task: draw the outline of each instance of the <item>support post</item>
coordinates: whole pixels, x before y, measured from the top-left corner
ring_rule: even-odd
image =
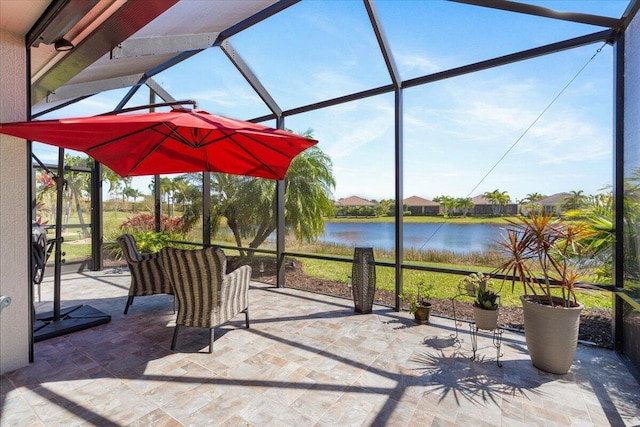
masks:
[[[624,32],[620,32],[615,40],[613,56],[614,62],[613,66],[614,102],[614,132],[613,163],[614,167],[613,176],[614,215],[616,236],[614,250],[613,273],[614,285],[621,290],[624,288],[624,204],[624,73],[624,59],[625,53]],[[612,333],[614,349],[619,352],[624,352],[623,345],[623,300],[613,292],[612,317]]]
[[[211,247],[211,176],[210,172],[203,172],[203,203],[202,207],[203,211],[203,243],[204,247]]]
[[[285,180],[278,180],[276,183],[276,228],[276,246],[277,268],[277,288],[285,287],[285,267],[284,263],[285,241]],[[284,130],[284,117],[279,117],[277,120],[277,129]]]
[[[92,271],[100,271],[103,267],[103,250],[102,246],[103,240],[103,225],[102,216],[103,212],[102,173],[102,165],[98,162],[94,160],[91,176],[91,244],[92,262],[91,266]]]

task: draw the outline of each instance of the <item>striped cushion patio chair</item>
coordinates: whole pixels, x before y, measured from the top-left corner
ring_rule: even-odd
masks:
[[[125,316],[128,312],[129,308],[132,304],[135,296],[145,296],[159,294],[173,294],[173,290],[169,281],[162,267],[160,253],[140,253],[137,248],[135,240],[133,236],[129,234],[123,234],[116,239],[122,249],[123,255],[128,265],[131,275],[131,282],[129,290],[129,296],[124,311]]]
[[[251,266],[242,266],[226,275],[226,258],[222,249],[214,247],[195,250],[186,250],[171,248],[163,248],[160,253],[165,271],[174,289],[178,304],[178,312],[172,341],[171,349],[175,350],[179,328],[183,326],[209,328],[209,353],[213,352],[213,345],[215,337],[214,328],[228,321],[240,313],[245,313],[245,327],[249,329],[248,292],[251,275]]]

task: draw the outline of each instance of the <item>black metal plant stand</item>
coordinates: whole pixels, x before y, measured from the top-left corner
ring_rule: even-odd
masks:
[[[502,363],[499,358],[502,356],[501,349],[503,330],[499,328],[492,329],[493,337],[493,345],[497,351],[496,364],[497,362],[498,367],[502,367]],[[474,322],[470,324],[470,332],[473,354],[471,358],[472,361],[477,359],[477,352],[478,346],[477,342],[479,329]]]
[[[34,331],[33,335],[34,343],[110,322],[112,317],[88,305],[80,305],[61,310],[61,268],[63,263],[61,245],[63,241],[62,232],[63,193],[65,184],[64,175],[64,149],[59,147],[58,170],[55,178],[56,186],[56,228],[54,259],[54,284],[53,311],[36,315],[33,324]],[[36,158],[39,164],[49,173],[51,172]]]

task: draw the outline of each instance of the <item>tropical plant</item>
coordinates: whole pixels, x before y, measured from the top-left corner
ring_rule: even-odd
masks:
[[[470,210],[474,208],[474,204],[469,196],[465,198],[457,198],[455,202],[455,205],[457,209],[459,209],[462,214],[463,217],[466,217]]]
[[[124,183],[123,178],[113,171],[107,167],[103,165],[102,168],[103,169],[102,174],[102,181],[106,181],[109,185],[108,192],[114,194],[119,193],[122,188]]]
[[[588,201],[588,196],[586,196],[582,190],[576,191],[572,190],[569,195],[565,197],[563,201],[564,203],[564,209],[569,210],[579,209]]]
[[[581,274],[578,270],[579,262],[585,251],[582,243],[591,233],[583,223],[566,223],[559,219],[552,219],[551,215],[532,213],[528,217],[521,216],[514,220],[508,220],[510,226],[497,242],[502,253],[507,258],[495,271],[511,276],[512,291],[518,281],[522,284],[524,295],[532,295],[538,303],[553,305],[552,288],[559,288],[562,307],[571,307],[577,305],[576,291]],[[541,272],[542,280],[536,278],[536,272]]]
[[[75,207],[76,212],[84,237],[88,237],[90,233],[89,228],[84,219],[82,204],[84,196],[90,193],[90,174],[86,172],[76,171],[69,171],[64,174],[64,178],[67,185],[68,195],[66,199],[64,218],[64,223],[69,224],[73,207]],[[93,160],[87,157],[73,156],[69,154],[65,154],[64,164],[68,166],[91,167]]]
[[[580,210],[572,210],[565,213],[564,216],[570,219],[582,222],[589,231],[580,243],[591,256],[586,262],[588,266],[594,269],[595,279],[598,282],[611,282],[613,278],[612,274],[613,256],[613,252],[615,240],[615,224],[613,204],[613,197],[611,193],[604,193],[589,197]]]
[[[521,200],[521,207],[522,211],[526,214],[535,211],[539,211],[543,209],[541,205],[534,203],[547,197],[546,195],[539,193],[535,192],[533,193],[528,193],[525,198]]]
[[[545,198],[547,197],[546,195],[539,193],[535,192],[533,193],[528,193],[522,201],[522,203],[532,203]]]
[[[219,224],[219,219],[225,216],[227,225],[231,230],[238,247],[243,248],[243,239],[252,239],[247,246],[257,249],[276,229],[276,181],[235,175],[212,173],[212,209],[211,216],[213,225]],[[335,185],[330,158],[319,148],[315,146],[306,150],[294,158],[284,179],[285,213],[285,228],[293,233],[298,240],[312,242],[320,236],[324,229],[324,218],[333,214],[332,191]],[[246,251],[240,250],[242,256],[246,255]]]
[[[490,192],[484,192],[483,196],[492,206],[492,211],[493,215],[500,215],[502,212],[504,207],[511,201],[510,197],[507,193],[507,191],[500,191],[497,189]]]
[[[432,200],[440,204],[440,210],[443,216],[447,216],[451,215],[454,211],[456,204],[455,198],[445,195],[437,196]]]
[[[388,199],[382,199],[375,208],[376,216],[380,217],[384,216],[393,215],[393,211],[392,209],[394,208],[395,204],[394,200]]]
[[[487,310],[496,310],[499,308],[498,301],[500,294],[491,290],[478,290],[474,303],[474,306]]]
[[[459,288],[466,290],[467,294],[475,296],[474,305],[480,308],[490,310],[498,310],[498,299],[500,296],[499,291],[493,290],[494,283],[490,275],[486,275],[482,273],[473,273],[466,276],[459,282]]]
[[[411,293],[405,293],[404,298],[409,306],[409,311],[412,315],[417,311],[419,307],[429,306],[429,301],[432,297],[433,290],[434,288],[433,284],[425,284],[424,280],[421,280],[416,284],[417,294]]]
[[[135,206],[137,199],[143,196],[143,193],[139,190],[132,187],[127,187],[122,191],[125,197],[133,199],[133,203],[132,210],[133,212],[137,211]]]
[[[123,232],[134,234],[138,233],[153,232],[155,229],[155,219],[154,215],[142,213],[127,219],[120,227]],[[160,230],[167,233],[184,235],[189,232],[193,224],[187,222],[182,218],[175,217],[171,218],[163,215],[160,218]]]
[[[154,253],[158,252],[164,247],[173,247],[186,249],[190,249],[190,246],[178,243],[172,243],[182,239],[183,235],[179,233],[164,231],[160,232],[148,231],[135,231],[131,233],[136,241],[136,246],[141,253]],[[104,247],[111,255],[114,259],[119,260],[123,259],[122,247],[116,242],[116,238],[114,236],[109,243],[105,243]]]

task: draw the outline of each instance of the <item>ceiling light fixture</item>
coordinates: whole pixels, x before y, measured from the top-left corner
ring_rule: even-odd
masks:
[[[55,50],[60,52],[72,50],[75,46],[70,42],[67,40],[63,38],[60,39],[54,42],[54,44]]]

